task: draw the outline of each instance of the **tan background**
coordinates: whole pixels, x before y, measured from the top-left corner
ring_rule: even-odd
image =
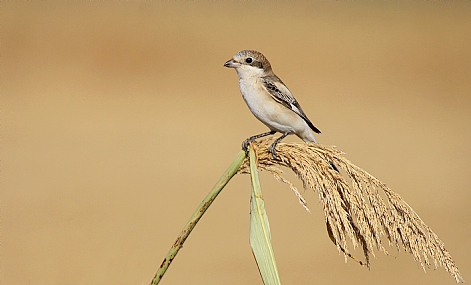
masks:
[[[199,2],[63,2],[47,3],[1,3],[1,284],[15,285],[30,284],[148,284],[167,251],[193,211],[239,151],[241,140],[267,129],[251,115],[240,96],[235,72],[222,66],[240,49],[259,49],[269,58],[276,72],[294,93],[313,122],[324,132],[317,137],[321,143],[337,145],[355,163],[382,180],[405,199],[445,243],[466,280],[471,281],[471,212],[470,208],[471,176],[471,6],[467,0],[460,3],[351,3]],[[453,280],[442,268],[424,273],[409,254],[392,249],[390,258],[378,253],[369,271],[349,260],[346,265],[327,236],[317,196],[309,190],[305,194],[313,215],[305,213],[289,189],[263,173],[262,184],[271,225],[275,251],[283,284],[454,284]],[[248,176],[235,177],[200,222],[160,284],[262,284],[248,242],[250,185]]]

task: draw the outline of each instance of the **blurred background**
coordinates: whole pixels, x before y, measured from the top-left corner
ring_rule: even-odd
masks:
[[[300,3],[260,2],[1,2],[1,284],[15,285],[26,284],[148,284],[188,218],[235,157],[244,138],[268,130],[250,114],[240,95],[236,72],[222,65],[241,49],[255,49],[264,53],[322,134],[317,137],[321,144],[336,145],[352,162],[371,173],[404,198],[445,243],[465,279],[471,281],[471,213],[470,204],[471,166],[471,8],[469,2],[394,2],[304,2]],[[316,192],[304,191],[312,215],[303,210],[288,187],[275,181],[268,173],[260,174],[281,279],[284,284],[453,284],[454,280],[441,268],[424,272],[408,253],[390,248],[390,257],[379,252],[368,270],[349,260],[346,264],[327,235]],[[249,215],[250,181],[246,174],[234,177],[192,233],[160,284],[262,284],[249,244]],[[288,170],[284,177],[296,181]],[[295,136],[286,141],[301,142]],[[360,258],[361,249],[353,252]]]

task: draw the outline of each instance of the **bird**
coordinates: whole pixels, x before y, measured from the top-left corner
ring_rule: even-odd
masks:
[[[272,135],[278,132],[283,134],[276,139],[268,149],[275,159],[279,159],[276,150],[276,146],[288,135],[294,134],[304,141],[310,143],[318,143],[314,134],[320,134],[321,132],[309,119],[298,102],[287,87],[278,76],[274,73],[270,63],[262,53],[255,50],[242,50],[235,54],[231,59],[224,63],[225,67],[235,69],[238,75],[240,91],[245,102],[250,110],[256,118],[268,127],[270,131],[252,136],[246,139],[242,144],[242,149],[246,151],[249,144],[259,138]]]

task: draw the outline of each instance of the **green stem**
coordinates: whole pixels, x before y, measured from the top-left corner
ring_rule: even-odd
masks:
[[[219,180],[210,192],[201,203],[187,223],[179,235],[166,256],[159,268],[150,285],[155,285],[159,283],[171,263],[181,248],[191,232],[205,212],[225,186],[236,173],[242,164],[246,156],[243,150],[239,152],[236,158]]]

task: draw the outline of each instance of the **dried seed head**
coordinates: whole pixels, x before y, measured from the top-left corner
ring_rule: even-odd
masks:
[[[438,236],[430,229],[401,197],[390,189],[383,183],[345,158],[342,152],[334,148],[318,144],[298,143],[280,143],[277,148],[277,153],[281,160],[275,160],[267,150],[274,139],[267,139],[255,143],[259,169],[272,173],[276,179],[288,184],[291,190],[295,193],[303,207],[308,210],[306,202],[293,184],[281,176],[282,170],[278,167],[282,166],[290,168],[303,183],[304,188],[314,189],[318,194],[324,212],[326,225],[329,236],[340,251],[346,256],[352,257],[349,251],[349,242],[355,247],[360,246],[365,256],[366,263],[369,267],[369,255],[375,248],[384,253],[388,254],[381,241],[384,237],[399,250],[401,247],[411,254],[424,270],[432,265],[436,267],[441,266],[452,275],[457,282],[464,282],[462,277],[451,256]],[[248,160],[239,168],[239,173],[249,173]],[[332,162],[348,176],[348,181],[338,172],[331,167]],[[381,192],[385,199],[380,196]]]

